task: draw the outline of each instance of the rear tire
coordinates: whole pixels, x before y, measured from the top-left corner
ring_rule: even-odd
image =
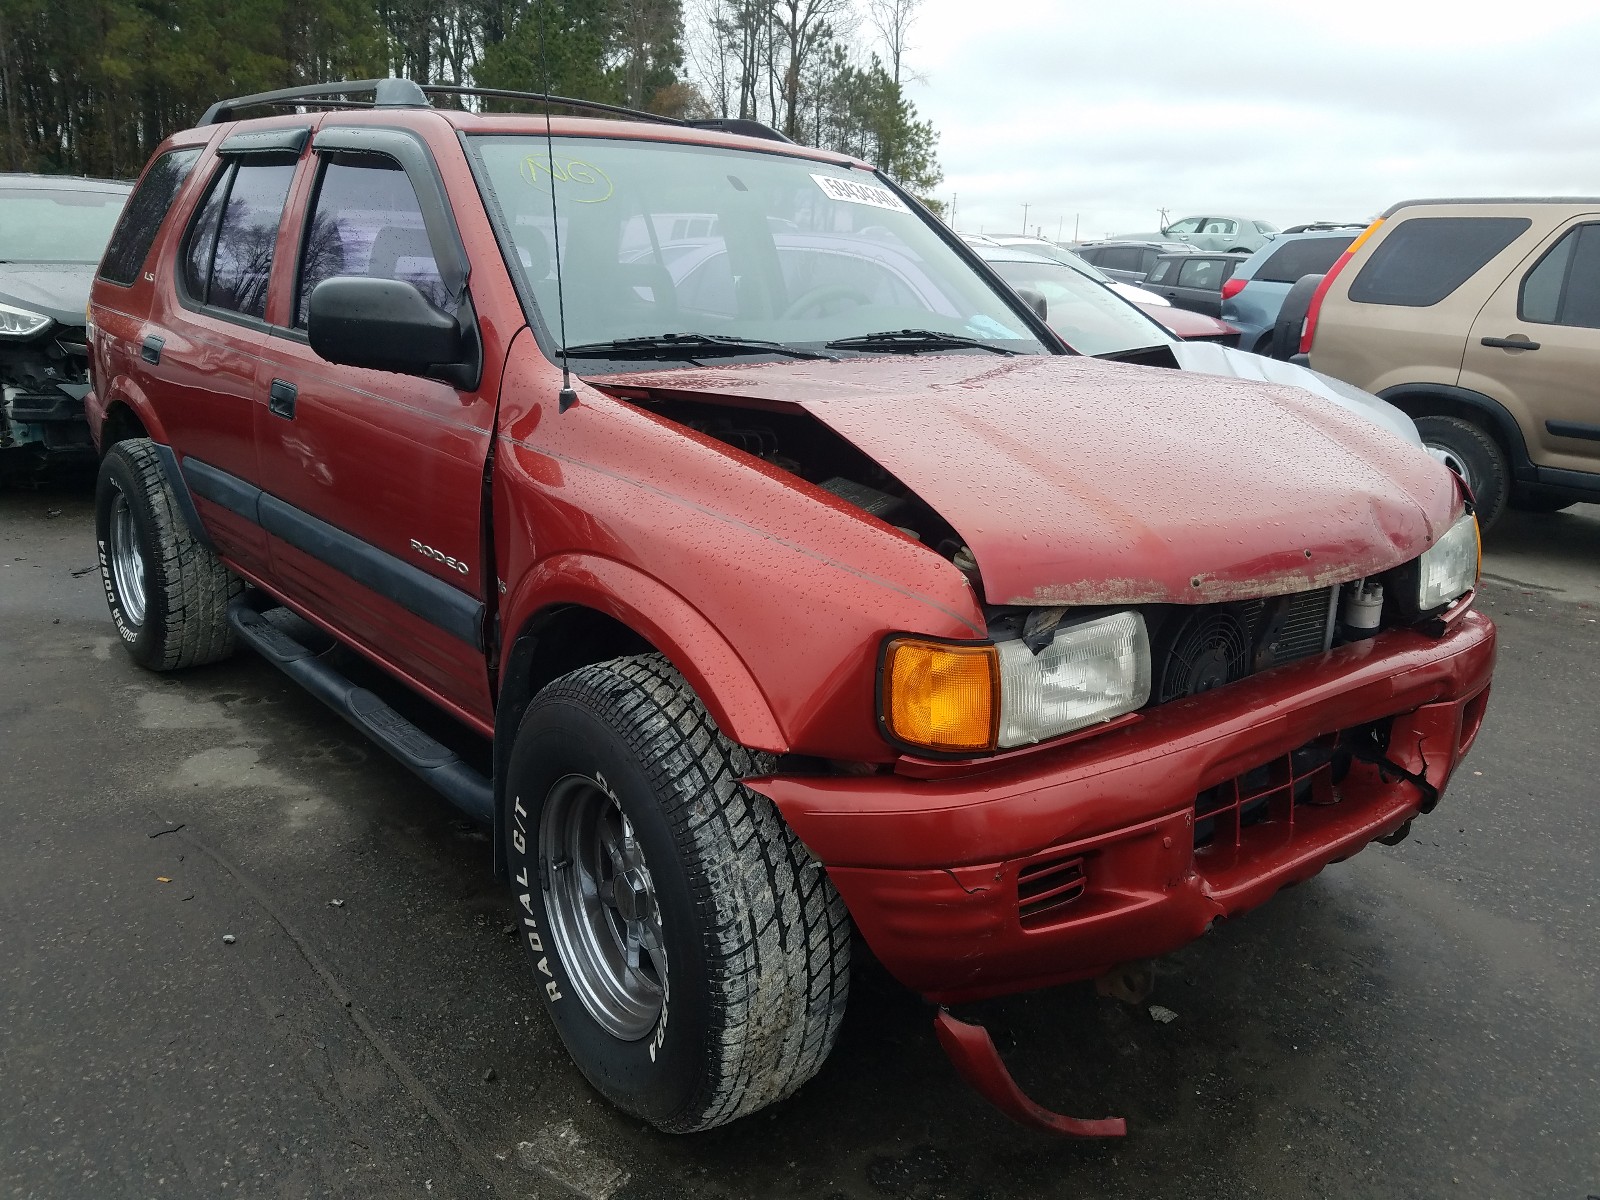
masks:
[[[716,1128],[785,1098],[816,1074],[836,1041],[849,990],[850,924],[842,899],[768,799],[743,786],[742,778],[773,769],[771,757],[749,751],[725,739],[682,676],[654,653],[581,668],[541,690],[521,720],[508,765],[504,832],[519,929],[547,1010],[574,1062],[597,1090],[618,1107],[669,1133]]]
[[[1428,452],[1463,478],[1473,493],[1480,527],[1487,528],[1497,520],[1505,508],[1509,492],[1509,470],[1506,457],[1497,442],[1479,426],[1465,419],[1441,416],[1423,416],[1415,419],[1417,430]]]
[[[234,634],[226,616],[229,603],[244,586],[196,537],[181,515],[152,442],[145,437],[118,442],[106,453],[97,482],[95,516],[101,578],[114,625],[134,662],[154,671],[167,671],[214,662],[229,657],[235,648]]]

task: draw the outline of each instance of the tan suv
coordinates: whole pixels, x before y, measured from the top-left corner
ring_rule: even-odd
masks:
[[[1414,200],[1394,206],[1368,228],[1325,276],[1301,280],[1279,319],[1296,360],[1376,394],[1411,414],[1429,451],[1461,474],[1476,495],[1482,524],[1493,522],[1506,506],[1551,513],[1581,500],[1600,500],[1600,199]]]

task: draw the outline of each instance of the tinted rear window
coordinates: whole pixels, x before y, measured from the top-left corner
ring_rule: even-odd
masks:
[[[199,147],[166,152],[150,167],[123,210],[101,263],[100,276],[114,283],[129,287],[136,281],[159,228],[177,193],[201,153]]]
[[[1431,217],[1406,220],[1383,240],[1351,285],[1349,297],[1353,302],[1415,307],[1425,307],[1441,302],[1530,226],[1530,219],[1509,217]]]
[[[1321,238],[1314,238],[1283,243],[1264,263],[1252,278],[1260,281],[1292,284],[1305,275],[1326,273],[1354,239],[1354,234]]]
[[[1112,270],[1139,271],[1144,270],[1144,253],[1139,247],[1129,246],[1117,246],[1102,249],[1099,253],[1098,263],[1102,268]]]

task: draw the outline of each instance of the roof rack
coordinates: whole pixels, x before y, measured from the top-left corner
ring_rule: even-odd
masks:
[[[204,126],[235,120],[238,110],[256,107],[304,107],[338,109],[401,108],[428,108],[431,95],[469,96],[533,101],[559,107],[681,127],[701,128],[788,142],[786,136],[758,122],[737,118],[686,120],[600,102],[518,90],[442,84],[419,84],[408,79],[386,78],[315,84],[258,93],[219,101],[209,106],[197,124]],[[371,93],[371,100],[353,98],[360,93]]]

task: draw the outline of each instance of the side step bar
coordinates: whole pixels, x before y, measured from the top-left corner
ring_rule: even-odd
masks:
[[[494,802],[490,781],[370,691],[356,685],[312,651],[278,628],[242,599],[229,606],[229,621],[239,637],[267,660],[320,699],[473,819],[488,825],[494,821]]]

